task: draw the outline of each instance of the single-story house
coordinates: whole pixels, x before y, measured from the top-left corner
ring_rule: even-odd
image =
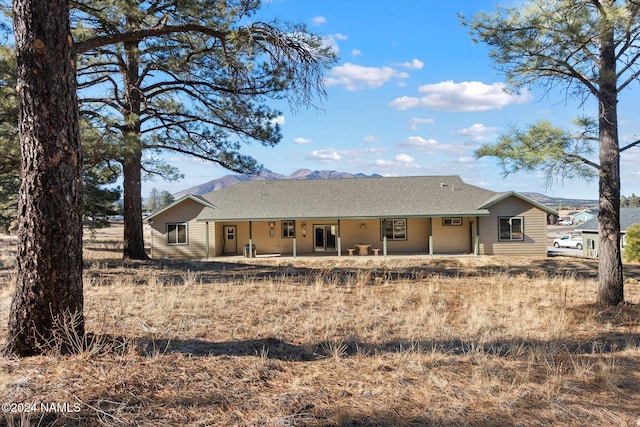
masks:
[[[580,223],[584,223],[596,217],[597,215],[597,210],[585,210],[576,214],[575,214],[573,218],[574,222]]]
[[[208,258],[232,255],[259,256],[338,255],[455,254],[547,256],[547,215],[558,213],[548,207],[515,192],[495,192],[465,183],[457,176],[416,176],[411,177],[249,181],[241,182],[201,196],[187,195],[148,217],[152,230],[151,256],[155,258]]]
[[[583,249],[584,256],[597,257],[599,244],[598,229],[598,218],[594,216],[594,218],[577,227],[576,230],[581,232],[582,234],[584,244]],[[621,249],[625,247],[626,231],[628,227],[635,223],[640,223],[640,208],[624,208],[620,208],[621,247]]]

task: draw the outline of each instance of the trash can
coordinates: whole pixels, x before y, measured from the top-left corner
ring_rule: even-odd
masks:
[[[245,258],[251,258],[255,257],[255,253],[256,249],[255,245],[250,245],[252,246],[251,249],[249,244],[245,244],[247,245],[244,245],[243,252]]]

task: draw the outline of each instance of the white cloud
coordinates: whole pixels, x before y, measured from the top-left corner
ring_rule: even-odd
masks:
[[[377,159],[374,161],[374,165],[378,167],[392,167],[397,166],[397,163],[391,160]]]
[[[397,146],[426,153],[430,155],[441,153],[449,156],[454,155],[460,157],[466,157],[470,155],[469,153],[473,151],[474,147],[463,144],[446,144],[440,143],[434,139],[428,139],[418,136],[410,136],[405,140],[397,144]]]
[[[371,154],[380,155],[385,152],[389,150],[389,148],[387,147],[371,147],[367,148],[363,149],[365,150],[360,150],[352,151],[351,154],[355,156],[360,154],[361,152],[363,156],[364,155]]]
[[[431,124],[435,123],[435,120],[431,118],[411,118],[410,123],[410,127],[409,125],[410,130],[416,130],[418,126],[418,125],[425,124]]]
[[[313,24],[314,25],[321,25],[326,23],[327,21],[325,17],[323,16],[319,16],[312,18],[311,21]]]
[[[445,81],[439,83],[420,86],[417,90],[424,96],[418,97],[403,96],[395,99],[388,104],[400,110],[404,110],[420,106],[436,110],[462,112],[474,112],[501,109],[508,105],[526,103],[532,98],[530,92],[525,89],[519,94],[507,93],[504,83],[496,83],[489,85],[477,81],[456,83],[452,81]]]
[[[394,107],[401,111],[417,107],[421,105],[420,99],[415,97],[402,96],[402,97],[397,98],[392,101],[387,105]]]
[[[395,161],[401,163],[413,163],[415,162],[415,158],[414,158],[408,154],[402,153],[398,153],[394,158]]]
[[[624,152],[624,156],[621,156],[620,160],[622,167],[622,171],[623,175],[629,173],[634,170],[633,175],[640,175],[640,171],[637,171],[637,164],[640,163],[640,153],[638,149],[632,149]]]
[[[271,124],[273,125],[277,124],[281,126],[285,124],[285,117],[281,115],[271,120]]]
[[[314,141],[311,139],[301,137],[297,137],[292,141],[296,144],[310,144]]]
[[[340,150],[332,148],[311,151],[305,156],[305,160],[310,161],[327,164],[328,163],[334,163],[338,168],[338,165],[347,169],[356,170],[360,171],[365,170],[367,166],[371,166],[373,158],[380,158],[384,152],[388,151],[389,147],[372,147],[370,146],[362,149],[352,150]],[[395,163],[402,165],[403,163]]]
[[[338,41],[348,40],[347,36],[340,33],[334,33],[336,34],[331,34],[326,36],[323,38],[324,42],[324,44],[330,48],[336,54],[338,54],[340,50],[339,48]]]
[[[403,79],[410,77],[407,73],[398,71],[390,67],[365,67],[350,63],[345,64],[334,68],[328,72],[329,76],[326,80],[326,86],[344,85],[347,90],[354,91],[369,88],[374,88],[379,87],[393,78]]]
[[[424,64],[424,62],[420,60],[416,59],[411,60],[413,61],[409,61],[402,63],[396,64],[399,66],[409,69],[419,70],[423,68]]]
[[[363,139],[364,142],[371,143],[378,142],[379,140],[379,138],[374,135],[367,135],[369,136],[365,136]]]
[[[466,157],[461,157],[456,160],[460,163],[467,164],[475,163],[476,159],[472,157],[468,156],[464,156]]]
[[[333,52],[337,55],[339,52],[339,47],[336,40],[331,36],[327,36],[323,38],[323,42],[326,46],[326,47],[330,48],[332,52]]]
[[[412,169],[420,167],[416,163],[414,158],[406,154],[397,154],[393,160],[381,159],[376,159],[372,164],[378,169],[389,169],[393,170],[404,169]]]
[[[484,142],[488,140],[491,135],[494,135],[498,128],[491,127],[487,127],[482,124],[475,123],[468,128],[462,129],[455,132],[456,134],[470,137],[472,141],[477,142]]]
[[[620,141],[626,144],[628,144],[636,141],[640,138],[637,134],[625,133],[621,135],[620,136]]]
[[[358,49],[352,49],[351,53],[353,57],[354,56],[358,56],[362,54],[362,51]]]
[[[314,150],[305,158],[308,160],[314,160],[324,162],[329,162],[342,160],[343,156],[337,151],[333,149],[325,149],[323,150]]]
[[[434,139],[425,139],[419,136],[410,136],[399,145],[414,148],[420,150],[433,150],[438,146],[438,142]]]

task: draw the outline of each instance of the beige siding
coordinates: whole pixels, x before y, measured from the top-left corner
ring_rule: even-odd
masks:
[[[480,253],[488,255],[540,256],[546,256],[547,252],[547,213],[516,197],[510,197],[490,207],[490,216],[480,218]],[[520,216],[524,218],[524,241],[499,241],[498,217]]]
[[[191,200],[186,200],[172,208],[165,211],[154,217],[152,227],[152,238],[151,257],[156,258],[205,258],[206,254],[206,223],[194,221],[194,218],[200,213],[203,208],[201,204]],[[167,244],[167,224],[173,224],[176,223],[187,223],[187,244]]]
[[[448,225],[443,225],[443,218],[433,218],[433,254],[454,254],[467,253],[472,251],[472,246],[470,225],[475,219],[462,218],[462,225],[458,226]]]
[[[293,238],[282,237],[282,221],[251,221],[251,233],[252,241],[258,254],[293,254]],[[237,231],[236,255],[242,255],[244,246],[249,244],[250,232],[250,227],[249,222],[220,222],[215,224],[215,253],[212,248],[212,256],[234,255],[228,251],[225,254],[224,243],[224,226],[235,226]],[[311,236],[311,231],[309,231],[306,238],[302,237],[301,225],[301,221],[296,221],[297,247],[298,253],[301,249],[305,250],[305,241],[309,241],[308,247],[310,252],[312,247]],[[271,233],[271,223],[273,223],[273,233]]]
[[[345,220],[341,221],[341,228],[342,244],[343,254],[349,248],[354,248],[358,244],[370,244],[372,248],[379,248],[382,254],[383,242],[381,232],[381,219],[367,219],[365,220]],[[407,218],[407,240],[387,240],[387,250],[389,255],[396,253],[424,253],[428,252],[429,229],[429,220],[425,218]],[[362,226],[364,223],[364,230]]]
[[[258,255],[275,254],[289,255],[293,254],[294,238],[282,237],[282,221],[255,221],[251,222],[252,240]],[[383,243],[381,237],[381,224],[379,219],[363,219],[359,220],[340,220],[340,235],[342,254],[347,254],[349,248],[354,248],[358,244],[367,244],[374,248],[378,248],[382,254]],[[388,241],[388,253],[428,253],[429,220],[409,218],[407,222],[407,240]],[[296,253],[302,255],[314,253],[314,226],[326,225],[338,227],[338,219],[308,219],[303,221],[295,220],[296,246]],[[215,233],[210,230],[210,234],[215,234],[215,252],[213,248],[214,237],[210,237],[211,247],[211,256],[223,256],[223,231],[225,225],[233,225],[237,227],[237,254],[241,255],[243,251],[243,246],[249,243],[249,222],[226,222],[215,224]],[[273,222],[273,234],[271,226]]]

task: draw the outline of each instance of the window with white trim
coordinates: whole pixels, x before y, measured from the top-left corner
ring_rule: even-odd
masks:
[[[460,217],[444,217],[443,219],[442,217],[442,222],[443,226],[461,226],[462,224],[462,218]]]
[[[381,221],[381,241],[385,236],[389,240],[407,240],[407,219],[385,219]]]
[[[167,224],[167,245],[188,245],[187,232],[187,223],[174,223],[172,224]]]
[[[295,221],[293,220],[283,220],[281,224],[282,228],[282,237],[285,238],[294,238],[295,236]]]
[[[524,217],[499,217],[499,241],[524,241]]]

